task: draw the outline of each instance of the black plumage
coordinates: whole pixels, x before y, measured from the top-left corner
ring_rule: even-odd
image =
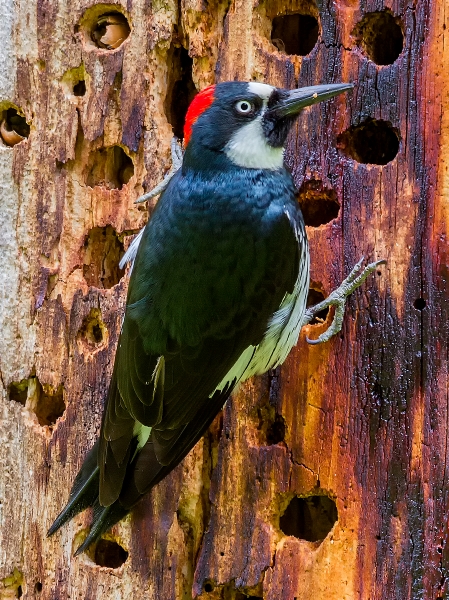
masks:
[[[68,504],[51,527],[50,534],[88,505],[94,506],[93,526],[79,553],[130,510],[133,505],[180,462],[204,433],[238,382],[254,373],[261,373],[282,361],[297,339],[305,306],[308,284],[308,249],[303,220],[296,199],[292,178],[282,165],[282,152],[278,168],[246,168],[230,159],[226,144],[243,125],[263,116],[269,98],[258,97],[245,84],[233,82],[216,86],[214,104],[194,121],[192,139],[187,146],[182,167],[172,179],[161,197],[143,234],[136,256],[130,281],[126,309],[98,441],[87,457],[74,483]],[[235,113],[235,97],[249,99],[253,114],[245,116]],[[281,101],[290,96],[284,93],[278,95]],[[281,115],[283,132],[285,128],[285,115]],[[270,131],[276,125],[270,116]]]

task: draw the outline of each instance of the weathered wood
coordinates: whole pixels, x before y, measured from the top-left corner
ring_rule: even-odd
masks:
[[[15,146],[0,145],[1,224],[0,347],[0,598],[166,599],[215,598],[410,600],[446,598],[448,591],[448,401],[449,45],[443,0],[318,3],[296,0],[253,3],[248,0],[104,4],[60,0],[0,1],[0,119],[14,106],[30,125],[30,136]],[[97,433],[124,305],[127,281],[115,264],[134,233],[147,221],[147,211],[132,201],[158,182],[169,166],[170,139],[181,91],[231,78],[260,80],[287,87],[354,80],[354,92],[303,112],[286,154],[304,203],[320,202],[323,225],[307,228],[311,246],[313,289],[331,292],[362,255],[389,260],[350,300],[341,336],[322,346],[307,346],[304,336],[317,337],[326,325],[309,325],[283,367],[243,386],[188,458],[104,539],[117,542],[73,559],[73,549],[90,522],[85,512],[49,540],[44,533],[67,498],[75,474]],[[294,12],[318,18],[320,37],[307,57],[285,55],[282,38],[270,41],[273,18]],[[119,10],[132,27],[129,37],[116,50],[98,49],[89,34],[98,16]],[[394,62],[379,67],[367,55],[376,43],[383,45],[378,60],[396,49],[394,22],[403,30],[403,50]],[[292,524],[280,519],[293,497],[313,498]],[[365,152],[378,151],[377,163],[399,136],[399,152],[386,164],[363,164]],[[334,500],[339,517],[331,529],[333,508],[326,496]],[[276,35],[288,35],[289,28],[276,23]],[[380,144],[372,139],[384,127]],[[375,42],[383,27],[387,38]]]

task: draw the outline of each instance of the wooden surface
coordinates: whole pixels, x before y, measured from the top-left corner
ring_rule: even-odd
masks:
[[[201,599],[328,600],[440,600],[448,596],[448,403],[449,41],[444,0],[399,1],[386,5],[404,32],[404,50],[392,65],[378,66],[366,56],[376,26],[365,41],[358,25],[367,14],[385,8],[380,2],[341,0],[316,6],[309,2],[201,2],[197,0],[159,3],[140,0],[118,5],[90,5],[80,0],[0,0],[0,111],[17,106],[31,125],[30,137],[12,148],[0,144],[1,227],[0,310],[0,598],[78,599]],[[72,558],[74,547],[90,522],[86,512],[49,540],[44,534],[66,500],[75,474],[97,433],[123,309],[127,281],[115,266],[131,236],[147,219],[146,209],[134,207],[133,200],[159,181],[168,166],[172,128],[166,117],[177,79],[189,80],[189,64],[197,90],[217,80],[254,79],[285,87],[354,80],[354,92],[304,112],[289,143],[287,158],[298,186],[311,201],[317,201],[320,192],[341,204],[337,219],[307,230],[311,245],[313,287],[328,294],[362,255],[389,260],[350,300],[341,334],[324,346],[308,347],[303,336],[317,337],[326,325],[309,325],[282,369],[245,384],[184,462],[106,537],[129,553],[122,567],[98,566],[99,554]],[[324,496],[334,500],[339,517],[324,540],[309,541],[283,533],[279,519],[293,497]],[[287,12],[299,12],[319,19],[319,40],[307,57],[286,55],[270,41],[272,19]],[[359,153],[372,144],[366,119],[382,120],[399,140],[399,153],[384,166],[355,161],[348,129],[363,124]],[[132,32],[118,50],[97,49],[86,31],[98,16],[116,10],[125,14]],[[85,95],[73,94],[79,80],[85,80]]]

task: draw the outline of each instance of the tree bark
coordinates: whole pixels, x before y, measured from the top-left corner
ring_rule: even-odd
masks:
[[[24,139],[12,146],[0,141],[1,228],[0,311],[0,598],[53,599],[201,599],[328,600],[439,600],[448,596],[448,404],[449,44],[444,0],[379,2],[311,1],[192,0],[91,5],[83,0],[0,0],[0,120],[16,127]],[[328,82],[354,81],[354,92],[304,111],[288,144],[287,162],[293,172],[308,225],[314,298],[329,294],[362,256],[389,261],[349,299],[342,333],[325,345],[308,346],[304,336],[317,337],[330,321],[307,326],[283,367],[243,385],[189,456],[89,553],[74,559],[72,554],[90,524],[88,510],[49,539],[47,529],[67,499],[75,475],[97,434],[125,302],[127,276],[116,266],[131,238],[148,219],[148,211],[132,202],[159,181],[170,165],[170,137],[181,127],[188,99],[205,85],[228,79],[257,80],[288,88]],[[117,48],[97,47],[105,41],[101,18],[115,12]]]

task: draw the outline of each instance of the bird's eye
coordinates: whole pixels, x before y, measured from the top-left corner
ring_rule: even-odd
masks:
[[[251,114],[253,112],[254,108],[253,104],[250,101],[246,100],[241,100],[237,102],[236,101],[235,107],[236,111],[240,114],[245,115]]]

